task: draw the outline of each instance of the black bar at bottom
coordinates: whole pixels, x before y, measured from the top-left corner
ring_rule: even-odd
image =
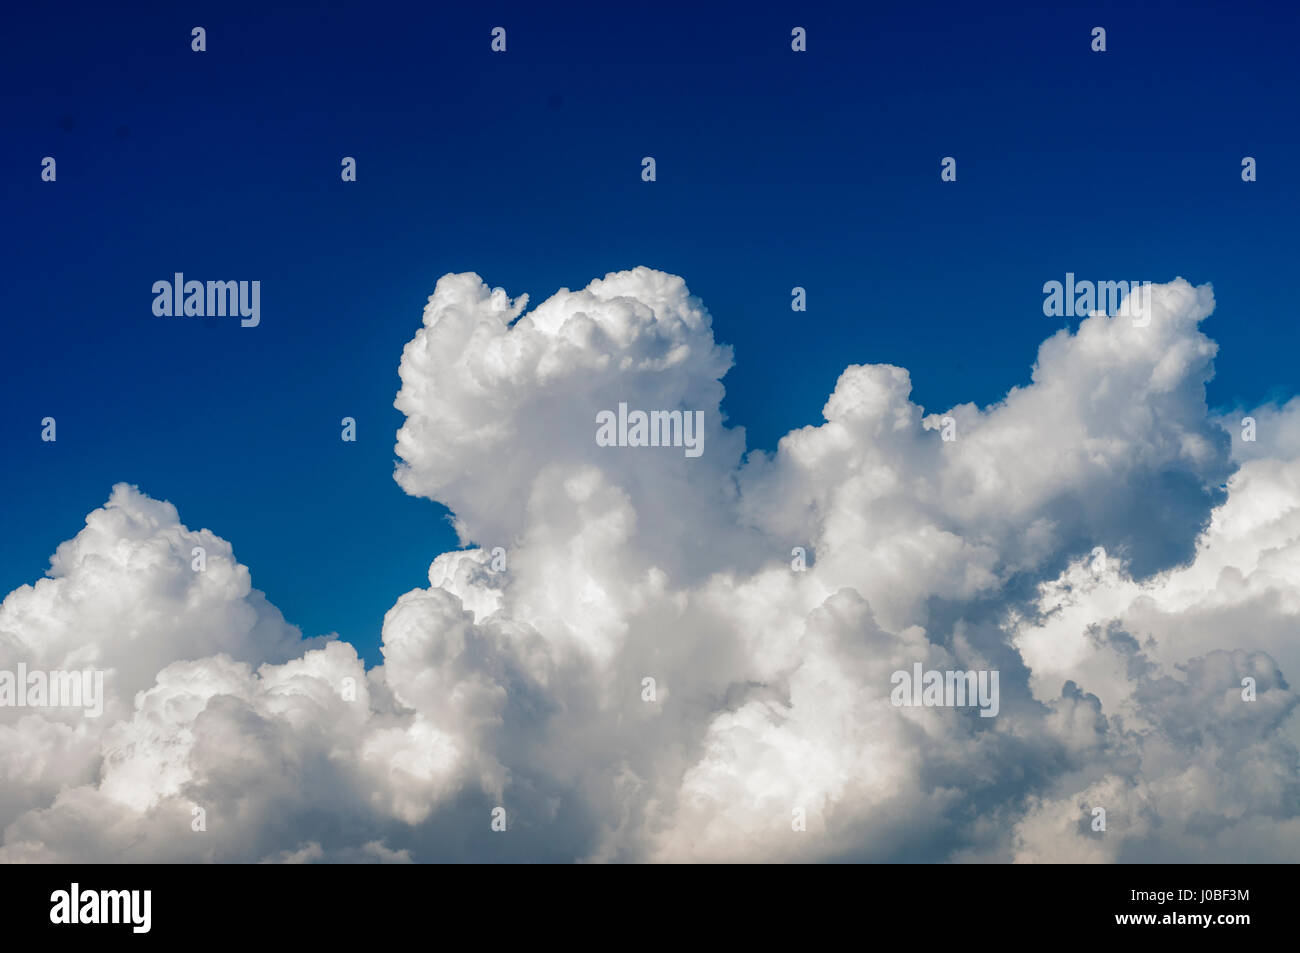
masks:
[[[530,943],[635,941],[678,942],[701,938],[816,941],[834,931],[866,942],[878,937],[938,942],[1101,937],[1225,943],[1293,936],[1298,922],[1290,900],[1292,869],[1276,866],[626,866],[599,871],[591,866],[541,870],[525,866],[36,866],[0,867],[0,927],[7,942],[22,939],[126,942],[275,940],[383,943],[411,933],[451,943],[512,939]]]

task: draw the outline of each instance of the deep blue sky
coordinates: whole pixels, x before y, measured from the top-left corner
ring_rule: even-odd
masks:
[[[1297,18],[1280,4],[1027,5],[732,5],[621,4],[605,13],[546,4],[366,4],[339,5],[186,4],[14,6],[0,42],[4,129],[0,166],[5,301],[0,396],[0,594],[43,575],[49,555],[122,480],[176,504],[185,523],[225,536],[269,598],[309,635],[336,630],[375,662],[383,613],[456,541],[438,505],[407,497],[392,479],[398,359],[440,274],[468,270],[533,301],[639,263],[682,275],[711,310],[717,337],[736,349],[724,407],[755,447],[772,448],[786,430],[813,422],[846,364],[892,362],[912,371],[915,400],[934,412],[969,399],[985,405],[1028,378],[1037,343],[1067,321],[1042,316],[1042,283],[1074,271],[1080,278],[1213,281],[1219,306],[1205,328],[1221,345],[1210,401],[1218,407],[1296,393],[1300,70],[1294,52]],[[262,326],[243,330],[235,319],[155,318],[150,285],[178,270],[193,278],[261,280]],[[808,288],[808,314],[789,311],[791,286]],[[359,443],[339,441],[340,418],[358,418]],[[358,158],[358,183],[340,182],[341,156]],[[39,442],[41,417],[57,417],[58,443]],[[790,28],[807,27],[809,52],[790,52]],[[1259,182],[1241,183],[1243,155],[1259,159]],[[958,182],[940,183],[939,160],[957,157]],[[490,53],[490,29],[507,28],[508,52]],[[190,27],[207,28],[208,52],[190,51]],[[1090,51],[1091,27],[1108,29],[1108,52]],[[44,155],[58,159],[58,182],[39,180]],[[640,181],[643,155],[657,158],[658,182]]]

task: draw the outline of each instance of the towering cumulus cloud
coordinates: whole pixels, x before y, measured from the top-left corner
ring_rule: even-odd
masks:
[[[1094,315],[1042,343],[1030,382],[988,408],[963,405],[933,415],[911,401],[908,372],[884,364],[846,368],[824,406],[824,421],[786,434],[773,454],[745,453],[744,433],[719,411],[732,352],[714,341],[708,312],[679,278],[640,267],[556,294],[534,309],[469,274],[442,277],[401,360],[398,484],[451,508],[464,549],[434,557],[427,587],[404,594],[383,619],[383,663],[367,672],[350,644],[334,639],[300,640],[218,536],[185,528],[174,508],[124,484],[53,557],[47,578],[11,593],[0,607],[0,669],[103,670],[104,712],[96,719],[72,709],[0,706],[0,860],[424,861],[429,860],[1277,860],[1300,853],[1300,783],[1291,674],[1300,666],[1300,401],[1213,418],[1204,400],[1216,347],[1198,328],[1214,306],[1211,291],[1179,280],[1155,287],[1143,321]],[[596,442],[597,415],[620,407],[703,414],[703,453]],[[893,674],[914,671],[999,673],[999,700],[992,718],[962,705],[896,705]],[[1257,440],[1243,443],[1240,417],[1254,417]],[[193,547],[206,549],[206,569],[193,571]]]

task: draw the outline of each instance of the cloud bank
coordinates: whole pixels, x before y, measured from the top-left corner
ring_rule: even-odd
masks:
[[[124,483],[53,556],[47,578],[12,592],[0,606],[0,667],[105,670],[105,714],[94,720],[71,710],[0,707],[0,861],[360,861],[480,860],[1263,861],[1300,855],[1300,775],[1294,694],[1283,675],[1300,667],[1300,401],[1215,418],[1204,403],[1217,346],[1199,330],[1214,296],[1180,279],[1154,287],[1146,326],[1098,313],[1042,342],[1030,381],[993,405],[929,413],[911,401],[908,371],[883,364],[847,367],[826,402],[822,422],[786,434],[774,453],[752,452],[719,410],[732,351],[714,341],[708,312],[680,278],[640,267],[555,294],[533,310],[470,273],[442,277],[401,357],[396,480],[406,492],[446,504],[465,548],[433,559],[427,588],[405,593],[383,619],[383,664],[368,671],[346,641],[302,637],[261,594],[224,539],[185,527],[175,509]],[[999,671],[1000,712],[987,720],[968,708],[894,707],[890,675],[920,662],[926,669]],[[618,406],[704,412],[704,455],[663,448],[597,446],[595,415]],[[1256,441],[1243,441],[1239,419],[1256,418]],[[193,547],[207,550],[206,570],[192,569]]]

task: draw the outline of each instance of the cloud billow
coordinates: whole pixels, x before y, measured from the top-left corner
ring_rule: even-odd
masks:
[[[1292,692],[1284,675],[1300,665],[1293,635],[1300,599],[1300,404],[1257,409],[1261,437],[1247,448],[1204,404],[1217,346],[1198,329],[1213,307],[1212,291],[1180,280],[1153,287],[1149,323],[1095,314],[1041,344],[1031,381],[985,409],[966,404],[932,414],[911,401],[908,372],[883,364],[846,368],[816,423],[786,434],[773,453],[752,452],[719,411],[732,351],[714,342],[709,314],[680,278],[641,267],[558,293],[533,309],[470,274],[443,276],[401,358],[396,480],[406,492],[446,504],[465,549],[435,556],[426,588],[404,594],[383,619],[383,663],[367,672],[351,645],[332,637],[306,641],[256,589],[224,539],[185,528],[174,508],[124,484],[53,557],[49,577],[11,593],[0,607],[0,667],[103,668],[107,700],[99,720],[53,709],[0,708],[0,860],[250,861],[623,860],[1274,860],[1300,850],[1300,784]],[[999,670],[1002,702],[993,719],[959,708],[894,706],[890,675],[919,663],[927,670]],[[597,444],[596,414],[619,407],[703,413],[704,451]],[[814,555],[803,572],[792,567],[792,547]],[[209,553],[204,572],[190,566],[196,545]],[[505,831],[491,829],[495,807],[504,807]]]

